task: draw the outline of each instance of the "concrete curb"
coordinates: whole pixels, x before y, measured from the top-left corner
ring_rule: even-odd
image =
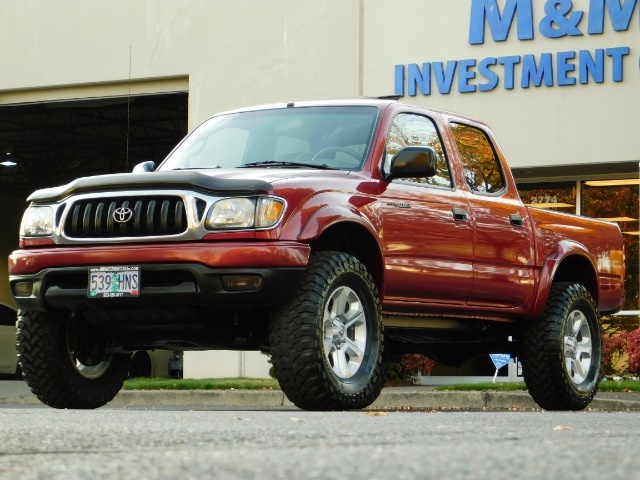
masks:
[[[403,387],[382,389],[381,396],[368,408],[376,410],[392,409],[405,410],[541,410],[527,392],[436,391]],[[274,408],[281,407],[295,407],[280,390],[194,390],[192,391],[121,391],[109,405],[114,406],[173,406],[178,405],[197,406]],[[607,411],[640,411],[640,401],[595,397],[588,410]]]
[[[437,391],[405,387],[384,389],[379,397],[369,408],[375,410],[470,410],[474,411],[491,410],[504,410],[533,411],[541,410],[527,392],[481,392]],[[114,407],[142,407],[167,406],[250,408],[296,408],[280,390],[200,390],[178,391],[167,390],[153,391],[124,390],[120,392],[108,405]],[[587,409],[593,411],[640,411],[640,401],[601,397],[597,396]],[[43,405],[32,393],[18,396],[0,398],[0,405]]]
[[[178,391],[169,390],[151,391],[142,391],[126,390],[121,392],[107,405],[114,406],[174,406],[178,405],[197,406],[254,407],[271,407],[294,406],[280,390],[200,390]]]

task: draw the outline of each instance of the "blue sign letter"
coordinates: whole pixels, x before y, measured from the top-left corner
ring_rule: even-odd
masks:
[[[568,51],[564,52],[557,52],[557,84],[560,86],[576,85],[576,79],[569,76],[569,73],[575,71],[575,64],[568,62],[576,57],[576,53],[573,51]]]
[[[612,77],[615,82],[622,82],[623,78],[623,57],[629,54],[630,50],[629,47],[617,47],[613,48],[606,48],[606,55],[613,58]]]
[[[596,83],[603,83],[604,79],[604,49],[597,49],[595,52],[595,59],[593,58],[588,50],[581,50],[579,53],[579,80],[580,84],[587,84],[589,81],[589,73]]]
[[[628,30],[633,12],[638,0],[606,0],[606,5],[611,20],[612,26],[615,31],[624,31]],[[590,0],[590,7],[588,21],[588,34],[602,34],[604,29],[604,20],[605,0]]]
[[[417,64],[409,64],[408,69],[408,96],[416,96],[416,87],[419,87],[420,91],[423,95],[430,95],[431,91],[431,63],[423,63],[422,72]]]
[[[520,63],[520,56],[504,56],[498,58],[498,63],[504,66],[504,88],[508,90],[514,89],[514,85],[515,65]]]
[[[434,74],[438,87],[439,93],[444,94],[448,94],[450,93],[457,65],[457,61],[447,61],[446,72],[445,70],[443,62],[434,62],[433,65]]]
[[[572,0],[554,0],[546,3],[544,8],[546,15],[541,21],[539,25],[539,29],[542,34],[550,38],[559,38],[567,35],[572,36],[582,36],[581,31],[577,28],[583,16],[584,11],[574,12],[570,13],[573,6]]]
[[[488,81],[485,83],[479,85],[478,89],[483,92],[492,90],[496,88],[499,82],[499,76],[489,68],[492,65],[497,65],[497,58],[493,57],[489,57],[482,60],[479,64],[479,73],[485,77]]]
[[[467,60],[460,60],[458,63],[458,91],[461,93],[470,93],[476,91],[476,85],[470,85],[469,81],[474,79],[476,77],[476,73],[474,71],[470,71],[470,67],[475,67],[477,61],[473,59],[469,59]]]
[[[540,57],[539,67],[536,63],[535,55],[523,55],[522,68],[521,88],[529,88],[531,83],[536,87],[540,87],[544,78],[544,85],[548,87],[553,86],[553,74],[552,55],[549,53],[543,53]]]
[[[501,14],[497,5],[497,0],[472,0],[469,39],[469,44],[484,44],[485,22],[487,19],[491,32],[494,41],[506,41],[517,9],[518,18],[517,22],[518,36],[518,40],[529,40],[534,38],[533,29],[533,13],[532,0],[507,0],[505,6],[504,10]]]
[[[405,65],[395,65],[395,95],[404,96],[404,92],[405,70]]]

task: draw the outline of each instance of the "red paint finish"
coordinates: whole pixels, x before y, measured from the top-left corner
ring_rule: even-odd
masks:
[[[153,245],[148,244],[109,246],[89,246],[24,250],[14,251],[9,258],[9,275],[32,274],[46,268],[99,265],[131,265],[151,263],[197,263],[216,268],[243,267],[269,268],[274,267],[304,267],[307,263],[310,250],[307,245],[290,242],[267,243],[261,242],[239,243],[180,243]]]
[[[453,216],[453,208],[469,209],[467,200],[461,192],[433,189],[405,184],[391,183],[381,196],[380,203],[383,214],[383,228],[385,275],[386,279],[384,297],[387,302],[402,301],[417,302],[415,307],[429,311],[428,304],[464,304],[471,292],[473,283],[473,227],[469,221],[456,221]]]

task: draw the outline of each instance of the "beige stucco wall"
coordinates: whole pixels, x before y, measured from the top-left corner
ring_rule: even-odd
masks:
[[[217,351],[198,351],[196,352],[185,352],[184,367],[183,378],[218,378],[237,377],[260,378],[270,378],[269,373],[270,365],[266,356],[259,352]]]
[[[0,104],[4,92],[16,89],[40,89],[54,86],[81,85],[180,76],[189,76],[189,111],[191,128],[214,112],[253,104],[304,98],[358,96],[360,65],[360,4],[358,0],[301,1],[297,0],[141,0],[133,2],[128,0],[47,2],[43,0],[26,0],[19,2],[2,0],[0,22],[0,64],[5,66],[0,77]]]

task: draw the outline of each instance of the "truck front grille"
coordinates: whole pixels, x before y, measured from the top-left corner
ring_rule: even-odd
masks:
[[[160,236],[181,234],[187,230],[187,221],[185,207],[182,197],[173,196],[132,196],[103,199],[84,199],[74,202],[67,214],[63,229],[66,236],[70,238],[107,238]]]

